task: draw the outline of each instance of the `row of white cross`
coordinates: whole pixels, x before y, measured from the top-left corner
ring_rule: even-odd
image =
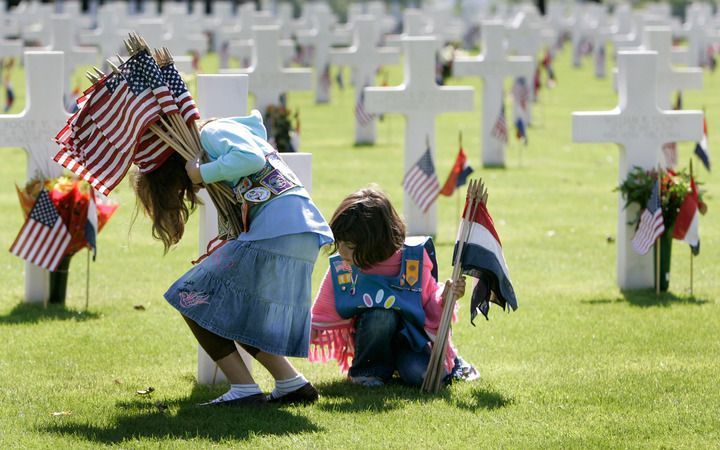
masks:
[[[671,67],[670,33],[669,29],[647,28],[642,50],[620,52],[618,56],[618,78],[619,104],[614,110],[600,113],[576,113],[573,117],[573,139],[578,142],[616,142],[621,148],[618,177],[621,182],[633,167],[654,168],[660,163],[660,149],[665,142],[700,140],[702,127],[702,114],[696,111],[668,111],[670,93],[676,89],[700,88],[698,71],[679,71]],[[434,118],[442,112],[472,110],[472,88],[437,86],[434,76],[434,55],[439,43],[434,38],[409,36],[402,39],[405,57],[405,80],[399,87],[364,87],[371,84],[378,66],[395,62],[398,56],[397,51],[379,48],[375,44],[379,36],[378,24],[371,17],[357,16],[355,20],[355,40],[350,48],[340,51],[329,50],[332,38],[328,30],[306,38],[317,46],[327,48],[326,61],[353,67],[356,92],[365,91],[366,110],[371,113],[397,112],[406,115],[405,170],[418,160],[428,140],[434,150]],[[26,54],[27,91],[26,108],[21,114],[0,116],[0,132],[3,147],[22,147],[28,150],[28,176],[41,169],[47,176],[57,175],[61,170],[49,162],[57,147],[49,140],[61,128],[68,116],[63,109],[62,93],[68,76],[64,67],[78,63],[71,48],[64,57],[61,52],[30,52]],[[247,113],[247,89],[253,91],[258,109],[275,102],[280,91],[310,89],[312,73],[305,69],[286,69],[281,67],[279,46],[280,34],[278,27],[268,26],[254,29],[255,54],[251,68],[245,71],[250,81],[239,75],[200,76],[198,80],[198,105],[205,116],[239,115]],[[500,108],[503,81],[506,77],[525,74],[534,67],[531,57],[508,57],[504,24],[483,23],[483,54],[474,58],[461,58],[455,61],[454,74],[462,76],[478,76],[483,78],[482,162],[486,165],[504,165],[504,148],[490,137],[490,129]],[[618,197],[618,283],[621,288],[650,287],[653,283],[651,256],[640,256],[630,249],[630,240],[633,230],[626,224],[637,210],[623,208],[624,201]],[[405,214],[410,234],[433,234],[436,229],[436,212],[434,207],[424,214],[414,207],[411,199],[405,198]],[[26,301],[44,301],[48,293],[48,274],[29,263],[26,267]],[[208,211],[201,221],[201,250],[206,241],[214,236],[215,216]],[[301,178],[310,185],[309,155],[292,155],[300,160],[290,162]],[[374,142],[374,124],[356,128],[356,140]],[[222,83],[235,83],[243,78],[245,87],[228,87]],[[229,101],[228,92],[236,92],[239,98]],[[273,58],[258,58],[268,54]]]

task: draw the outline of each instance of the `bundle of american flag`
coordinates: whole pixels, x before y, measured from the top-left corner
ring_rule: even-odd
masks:
[[[206,157],[201,146],[195,122],[200,116],[194,101],[173,62],[172,57],[167,49],[155,50],[153,58],[146,43],[140,36],[131,34],[125,44],[131,57],[117,66],[108,61],[113,70],[106,75],[96,68],[94,73],[86,73],[93,84],[77,101],[79,108],[54,139],[61,147],[54,160],[90,183],[95,190],[106,195],[119,184],[134,162],[141,172],[150,172],[161,164],[175,151],[185,159],[203,161]],[[207,185],[209,194],[219,213],[222,227],[227,230],[229,238],[236,236],[244,229],[239,215],[240,210],[229,187],[222,184]]]

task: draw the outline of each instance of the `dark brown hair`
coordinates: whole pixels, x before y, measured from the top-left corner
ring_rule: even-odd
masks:
[[[337,252],[337,242],[345,242],[354,244],[353,263],[362,269],[366,269],[387,259],[403,246],[406,233],[406,226],[392,205],[385,193],[373,187],[368,187],[351,194],[344,199],[333,214],[330,224],[335,240],[335,245],[332,251]]]
[[[141,208],[152,219],[152,234],[154,238],[163,241],[165,253],[174,245],[178,243],[184,234],[184,227],[191,213],[200,202],[193,188],[193,184],[185,169],[185,162],[179,154],[174,152],[169,158],[154,171],[147,173],[134,172],[131,176],[131,182],[137,196],[138,201],[133,222]]]

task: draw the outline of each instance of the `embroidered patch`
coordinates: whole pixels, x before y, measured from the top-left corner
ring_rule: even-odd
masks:
[[[419,260],[406,260],[405,279],[410,286],[414,286],[418,282],[419,278]]]
[[[252,185],[252,181],[246,177],[242,177],[238,183],[232,188],[235,194],[237,199],[240,200],[240,198],[246,191],[250,189]]]
[[[352,269],[349,264],[343,260],[338,260],[340,261],[333,261],[333,266],[336,272],[350,272]]]
[[[256,203],[260,203],[265,201],[270,198],[270,192],[268,189],[261,187],[256,187],[247,192],[242,196],[249,202]]]
[[[344,274],[339,274],[337,278],[338,282],[339,285],[351,283],[352,281],[352,274],[350,273],[342,273]]]
[[[374,302],[372,297],[367,293],[363,294],[363,302],[366,307],[371,308],[375,305],[382,305],[385,309],[389,309],[393,307],[395,303],[396,299],[394,295],[390,295],[387,299],[383,298],[385,293],[383,289],[379,289],[375,296]]]
[[[184,308],[188,308],[196,306],[202,304],[209,304],[209,294],[202,292],[194,292],[179,292],[180,301],[179,303],[180,307]]]
[[[294,187],[294,185],[287,180],[279,170],[275,169],[259,181],[261,184],[269,189],[273,194],[278,195]]]

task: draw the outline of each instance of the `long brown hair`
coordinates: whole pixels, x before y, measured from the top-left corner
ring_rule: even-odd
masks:
[[[333,214],[330,224],[335,240],[335,247],[330,251],[337,252],[337,243],[342,241],[354,244],[353,263],[364,270],[387,259],[403,246],[406,234],[406,226],[392,205],[385,193],[374,187],[367,187],[351,194],[344,199]]]
[[[200,202],[193,188],[193,184],[185,169],[185,162],[179,154],[173,153],[161,166],[149,173],[134,172],[131,176],[131,182],[138,201],[133,219],[133,224],[141,208],[153,221],[152,229],[153,238],[163,241],[165,253],[183,237],[185,224],[191,213]]]

